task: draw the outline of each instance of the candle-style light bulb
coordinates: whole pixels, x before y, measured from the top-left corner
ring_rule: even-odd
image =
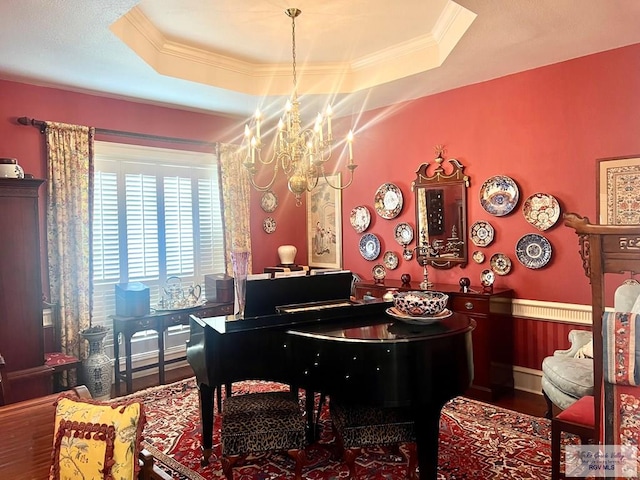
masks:
[[[330,141],[332,137],[332,128],[331,119],[333,111],[332,110],[331,105],[328,105],[326,109],[327,125],[328,140]]]
[[[256,109],[255,115],[256,125],[256,135],[259,140],[261,135],[260,129],[261,123],[261,113],[259,109]]]
[[[257,142],[256,137],[252,137],[251,142],[251,164],[254,164],[255,162],[255,154],[256,146]]]
[[[291,131],[291,116],[292,104],[290,100],[287,100],[285,107],[286,116],[287,120],[287,131]]]
[[[348,147],[349,151],[349,158],[350,164],[353,164],[353,151],[352,147],[354,135],[352,130],[350,130],[347,136]]]
[[[319,140],[322,144],[323,140],[323,133],[322,116],[319,112],[316,118],[315,127],[314,129],[319,136]]]
[[[306,145],[307,149],[309,153],[309,165],[312,166],[313,164],[313,145],[311,141],[308,141]]]
[[[283,142],[283,137],[284,123],[282,119],[283,118],[280,118],[278,124],[278,141],[281,148],[282,148]]]

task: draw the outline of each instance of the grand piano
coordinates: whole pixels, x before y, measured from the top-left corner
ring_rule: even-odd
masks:
[[[350,271],[330,274],[286,278],[255,280],[247,283],[245,317],[228,316],[190,319],[190,338],[187,344],[187,359],[194,371],[199,389],[202,432],[203,464],[207,464],[211,454],[214,413],[214,395],[216,391],[220,400],[220,386],[247,379],[278,381],[306,390],[307,416],[313,432],[313,401],[315,391],[338,398],[343,402],[391,407],[409,407],[416,425],[420,478],[435,479],[437,472],[439,419],[442,406],[449,400],[467,390],[473,378],[472,333],[475,321],[457,313],[436,323],[422,326],[396,321],[384,312],[390,305],[382,301],[356,302],[350,300],[352,277]]]

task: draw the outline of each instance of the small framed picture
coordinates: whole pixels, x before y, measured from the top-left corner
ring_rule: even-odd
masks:
[[[342,219],[341,190],[333,188],[321,178],[318,183],[317,187],[307,194],[307,229],[308,251],[308,264],[313,267],[334,268],[342,268]],[[331,185],[340,186],[340,173],[326,176]]]
[[[640,176],[640,155],[627,157],[598,159],[597,204],[597,215],[600,225],[640,225]]]

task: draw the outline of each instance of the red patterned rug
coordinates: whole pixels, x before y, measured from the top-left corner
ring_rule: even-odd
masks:
[[[519,413],[462,397],[457,397],[444,406],[441,418],[438,479],[478,479],[541,480],[550,478],[550,425],[547,420]],[[182,480],[224,480],[218,458],[220,451],[219,437],[214,433],[214,452],[208,466],[200,467],[200,440],[197,389],[193,378],[173,384],[151,388],[129,396],[141,399],[145,404],[148,423],[144,431],[146,447],[163,463],[174,478]],[[322,417],[322,433],[320,441],[306,448],[308,459],[302,475],[307,479],[328,480],[349,477],[346,464],[332,459],[330,446],[333,441],[329,414],[324,410]],[[358,477],[376,480],[393,480],[406,478],[406,460],[385,448],[370,448],[357,458]],[[249,457],[234,468],[234,479],[255,480],[292,478],[293,462],[286,454],[269,453]],[[234,385],[234,394],[270,390],[280,385],[268,382],[240,382]],[[216,414],[214,432],[219,431],[219,418]]]

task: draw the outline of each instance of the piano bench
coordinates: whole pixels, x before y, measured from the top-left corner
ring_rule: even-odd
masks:
[[[343,404],[330,397],[330,411],[339,455],[343,458],[349,468],[349,478],[356,478],[356,472],[355,461],[361,447],[387,445],[396,447],[403,443],[407,443],[408,453],[408,478],[416,480],[417,452],[414,423],[405,410],[397,408],[384,408]]]
[[[290,392],[270,392],[266,393],[253,393],[228,397],[225,401],[222,413],[221,432],[222,455],[221,460],[224,475],[229,480],[233,478],[232,468],[242,455],[271,451],[286,451],[295,461],[295,479],[300,480],[302,476],[302,468],[305,460],[306,434],[306,423],[303,411],[296,396]]]

